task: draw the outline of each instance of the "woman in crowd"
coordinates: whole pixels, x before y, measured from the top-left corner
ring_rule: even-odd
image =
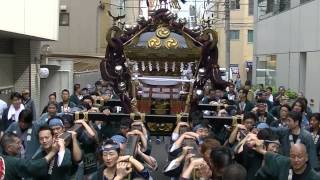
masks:
[[[103,162],[103,165],[97,172],[93,177],[93,179],[100,180],[122,180],[124,179],[131,174],[131,178],[133,179],[138,177],[142,177],[144,179],[149,179],[150,176],[148,171],[143,165],[143,164],[138,161],[132,156],[120,156],[120,148],[119,144],[116,143],[111,140],[106,140],[101,147],[100,152],[101,157]]]

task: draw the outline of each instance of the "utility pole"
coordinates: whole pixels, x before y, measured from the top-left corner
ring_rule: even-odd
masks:
[[[195,2],[195,26],[197,26],[197,0],[193,1]]]
[[[230,0],[225,0],[225,44],[225,59],[226,71],[228,76],[227,77],[228,81],[231,77],[230,68]]]

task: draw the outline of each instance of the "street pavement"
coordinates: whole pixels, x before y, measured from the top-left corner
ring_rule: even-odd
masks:
[[[169,137],[160,137],[161,141],[160,145],[156,143],[156,137],[151,137],[152,150],[151,155],[157,160],[158,166],[159,166],[157,171],[151,173],[151,177],[152,176],[154,180],[169,180],[170,178],[163,175],[162,172],[164,167],[166,163],[167,157],[167,151],[169,144]]]

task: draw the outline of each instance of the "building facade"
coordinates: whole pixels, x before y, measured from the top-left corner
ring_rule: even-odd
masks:
[[[266,0],[255,4],[255,45],[254,72],[255,82],[273,86],[284,86],[297,92],[302,91],[307,98],[309,102],[313,102],[312,109],[319,112],[319,103],[320,99],[318,94],[320,90],[320,86],[317,82],[318,70],[320,66],[320,37],[319,33],[320,27],[320,0],[312,0],[308,1],[304,0],[282,0],[278,1]]]
[[[105,45],[101,42],[102,36],[100,23],[103,19],[104,13],[104,4],[99,2],[98,0],[92,0],[88,1],[84,0],[59,0],[60,3],[58,9],[59,16],[58,31],[59,32],[57,41],[44,41],[40,44],[48,51],[42,53],[46,56],[41,60],[41,67],[45,67],[49,69],[49,76],[45,79],[41,79],[41,107],[44,107],[48,101],[48,95],[52,93],[56,93],[58,102],[61,100],[61,89],[68,89],[72,94],[73,90],[74,64],[76,62],[87,61],[83,58],[75,58],[75,55],[87,55],[94,56],[103,55],[103,48]]]
[[[252,80],[252,70],[253,48],[253,32],[254,27],[253,20],[253,0],[230,0],[230,66],[230,73],[233,80],[239,74],[243,85],[246,80]],[[218,32],[219,63],[222,68],[225,68],[225,46],[226,42],[225,33],[225,0],[214,0],[209,3],[205,10],[205,20],[210,19],[212,27]]]
[[[24,89],[29,89],[38,111],[40,107],[40,78],[39,74],[40,68],[40,59],[41,41],[48,40],[52,41],[58,39],[58,22],[59,16],[58,11],[59,1],[57,0],[48,1],[36,0],[12,0],[8,1],[0,1],[0,81],[0,98],[8,101],[11,93],[15,91],[20,92]]]
[[[53,41],[43,42],[41,45],[49,47],[49,51],[45,60],[41,65],[45,67],[49,68],[50,74],[48,78],[41,81],[41,106],[45,106],[48,100],[47,95],[51,93],[56,92],[59,102],[62,89],[68,89],[72,93],[74,83],[80,83],[82,87],[86,86],[90,82],[92,86],[100,77],[99,66],[100,59],[98,58],[104,57],[106,46],[107,46],[106,37],[107,32],[114,23],[125,22],[132,25],[134,24],[139,15],[139,0],[134,1],[116,0],[60,0],[59,11],[59,32],[58,41]],[[124,19],[116,22],[109,16],[108,12],[109,10],[114,17],[126,15]],[[92,82],[82,80],[84,79],[92,79],[93,75],[97,78]]]

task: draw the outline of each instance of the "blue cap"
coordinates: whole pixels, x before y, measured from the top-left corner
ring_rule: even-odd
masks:
[[[266,123],[259,123],[257,126],[258,129],[262,129],[269,128],[269,125]]]
[[[50,119],[48,126],[49,124],[49,127],[58,126],[64,127],[62,120],[58,118],[52,118],[54,119]]]
[[[199,124],[194,127],[193,127],[192,131],[193,129],[193,132],[195,132],[199,129],[201,128],[205,128],[201,123]]]
[[[127,140],[126,137],[119,135],[115,135],[110,138],[114,141],[114,142],[118,144],[122,144],[126,143]]]

